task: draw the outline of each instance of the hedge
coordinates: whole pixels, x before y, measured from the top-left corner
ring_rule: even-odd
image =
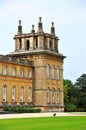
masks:
[[[41,112],[41,109],[37,108],[13,108],[7,107],[6,109],[5,107],[3,111],[13,112],[18,113],[37,113]]]
[[[86,112],[86,108],[65,108],[65,112]]]

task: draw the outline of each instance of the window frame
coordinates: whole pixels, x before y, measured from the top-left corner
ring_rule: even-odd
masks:
[[[3,102],[7,102],[7,85],[3,85]]]

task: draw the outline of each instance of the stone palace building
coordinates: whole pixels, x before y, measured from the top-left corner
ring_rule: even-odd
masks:
[[[43,112],[44,111],[64,111],[64,104],[63,83],[63,61],[65,57],[58,51],[58,36],[55,35],[55,29],[54,24],[52,21],[51,28],[50,27],[51,31],[50,33],[44,33],[42,19],[43,18],[39,17],[38,28],[37,32],[35,32],[34,25],[32,25],[32,29],[30,33],[23,33],[22,30],[21,20],[19,20],[18,31],[16,35],[14,36],[15,44],[15,48],[14,52],[4,56],[5,55],[0,55],[0,109],[4,108],[5,107],[28,107],[41,108]]]

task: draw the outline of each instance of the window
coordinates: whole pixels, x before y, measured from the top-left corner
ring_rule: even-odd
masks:
[[[47,78],[51,77],[50,76],[50,67],[48,63],[47,68]]]
[[[48,88],[47,91],[47,103],[50,103],[50,88]]]
[[[13,86],[12,89],[12,102],[15,102],[15,86]]]
[[[28,40],[27,39],[26,50],[29,50],[30,48],[30,41]]]
[[[57,79],[60,80],[60,67],[58,65],[57,70]]]
[[[23,77],[24,75],[24,70],[22,69],[20,69],[20,77]]]
[[[32,76],[32,71],[29,70],[28,73],[28,78],[31,78]]]
[[[28,102],[31,102],[31,87],[29,87],[28,90]]]
[[[2,71],[3,75],[7,75],[7,66],[3,66],[3,71],[2,69],[3,73]]]
[[[36,36],[36,48],[38,48],[38,40]]]
[[[13,67],[12,70],[12,76],[15,76],[16,74],[16,68]]]
[[[24,94],[24,90],[23,85],[20,89],[20,102],[23,102]]]
[[[19,49],[23,48],[22,47],[21,38],[19,38]]]
[[[52,49],[52,42],[50,40],[50,49]]]
[[[55,103],[55,88],[53,88],[52,91],[52,103]]]
[[[60,101],[60,89],[58,87],[57,94],[57,102],[59,105]]]
[[[54,75],[55,71],[54,73],[55,69],[54,64],[52,67],[52,79],[56,78],[55,77],[55,73]]]
[[[4,85],[3,88],[3,102],[6,102],[7,98],[7,85]]]

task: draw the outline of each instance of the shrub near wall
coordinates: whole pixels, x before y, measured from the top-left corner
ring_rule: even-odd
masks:
[[[37,108],[4,108],[4,111],[12,112],[19,113],[37,113],[41,112],[41,109]]]

